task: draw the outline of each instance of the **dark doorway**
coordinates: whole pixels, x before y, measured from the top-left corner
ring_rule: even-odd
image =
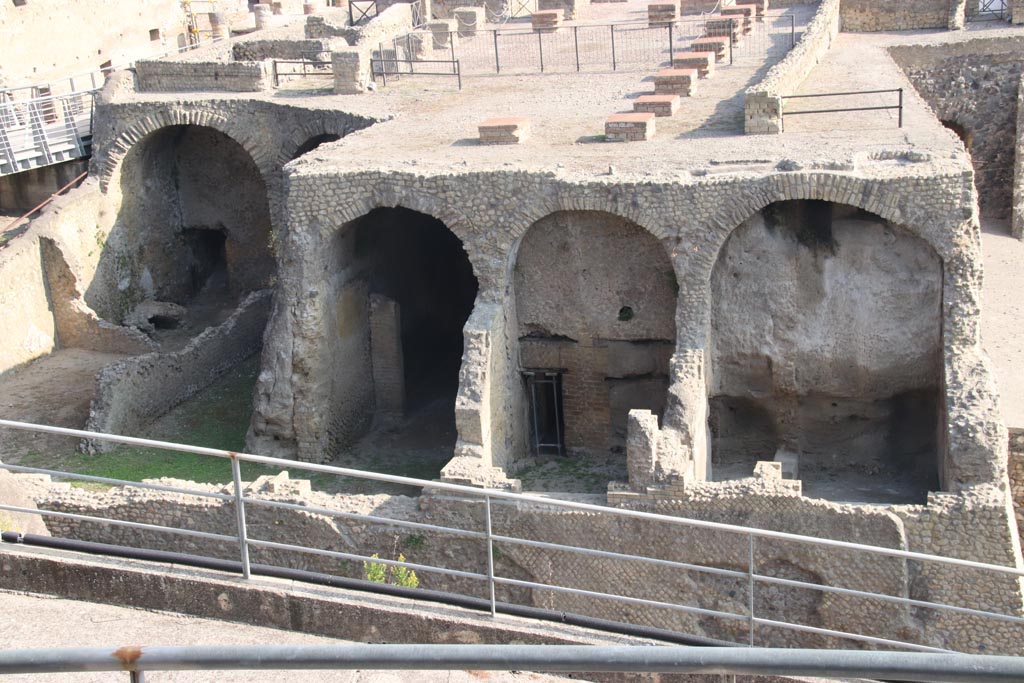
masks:
[[[532,441],[532,448],[535,455],[565,455],[564,438],[562,372],[555,370],[527,370],[523,372],[527,387],[527,396],[530,406],[530,414]]]
[[[292,157],[292,160],[296,159],[305,154],[315,149],[321,145],[330,142],[336,141],[340,139],[340,135],[326,133],[311,138],[302,144],[296,151]]]

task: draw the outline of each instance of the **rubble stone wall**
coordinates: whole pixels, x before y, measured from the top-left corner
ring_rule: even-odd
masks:
[[[494,556],[497,576],[726,612],[739,616],[731,619],[534,588],[498,584],[499,600],[742,642],[747,640],[749,536],[739,533],[534,504],[493,502],[492,521],[495,534],[735,570],[733,577],[619,559],[583,556],[560,550],[499,542]],[[801,498],[798,484],[771,477],[722,483],[704,483],[673,491],[661,499],[618,500],[623,507],[651,512],[954,557],[1013,564],[1013,550],[1002,492],[986,486],[964,494],[935,494],[925,506],[880,507],[835,504]],[[401,552],[412,562],[484,574],[487,548],[482,540],[333,517],[318,510],[359,513],[478,531],[484,529],[484,504],[479,500],[429,493],[417,499],[400,496],[333,496],[309,490],[309,483],[280,476],[247,485],[246,497],[301,504],[308,512],[247,504],[248,537],[393,560]],[[771,539],[753,539],[754,570],[757,574],[1021,615],[1021,587],[1017,578],[923,563],[885,555]],[[968,652],[1016,653],[1022,645],[1019,629],[968,615],[945,616],[888,602],[759,582],[755,586],[755,616],[878,637],[906,640]],[[230,500],[148,490],[91,492],[57,483],[36,501],[39,508],[232,535],[236,534],[236,515]],[[236,544],[61,518],[47,518],[52,535],[236,559]],[[251,561],[363,579],[363,564],[308,554],[253,547]],[[858,647],[857,642],[758,625],[754,641],[759,646]],[[420,571],[421,587],[485,597],[486,582]],[[189,489],[217,494],[229,493],[229,486],[186,484]]]
[[[843,0],[841,11],[842,31],[867,32],[907,30],[934,28],[948,28],[951,10],[957,3],[946,0],[904,0],[900,2],[879,2],[871,0]],[[962,4],[959,10],[962,16],[963,10]]]
[[[1018,115],[1017,104],[1024,64],[1024,39],[1008,37],[1001,39],[983,39],[939,46],[899,46],[890,48],[890,53],[940,120],[961,128],[966,138],[965,143],[975,170],[975,177],[982,213],[995,218],[1010,218],[1013,201],[1015,153],[1017,145]]]
[[[187,92],[192,91],[259,92],[270,88],[269,71],[267,64],[261,61],[241,62],[223,62],[172,61],[168,60],[150,61],[139,61],[135,67],[138,80],[138,88],[140,92]]]

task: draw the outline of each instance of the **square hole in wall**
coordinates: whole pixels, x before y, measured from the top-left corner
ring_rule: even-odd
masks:
[[[149,37],[151,41],[159,41],[161,38],[161,33],[159,28],[154,28],[149,31]]]
[[[27,0],[13,0],[13,4],[16,6],[23,6],[27,4]]]

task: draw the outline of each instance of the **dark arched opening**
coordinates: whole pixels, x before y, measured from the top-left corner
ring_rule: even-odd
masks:
[[[324,133],[310,138],[301,145],[292,156],[292,160],[296,159],[326,143],[332,142],[341,139],[340,135],[328,133]]]
[[[454,406],[463,351],[463,328],[473,308],[478,285],[462,242],[439,219],[404,208],[379,208],[345,225],[334,237],[329,261],[335,269],[330,280],[335,302],[328,314],[329,344],[334,372],[331,411],[333,416],[330,437],[347,463],[358,462],[364,451],[380,454],[395,445],[398,459],[419,453],[425,470],[415,470],[416,463],[400,462],[384,469],[435,476],[451,456],[455,443]],[[395,440],[381,434],[401,435],[401,453]],[[369,462],[370,469],[380,469],[382,464]],[[375,425],[372,435],[356,444]]]
[[[152,301],[183,306],[187,309],[187,328],[194,333],[225,318],[245,293],[269,286],[275,271],[275,262],[270,245],[271,221],[264,180],[248,152],[235,140],[215,129],[193,125],[177,125],[158,130],[140,141],[126,156],[120,173],[122,202],[114,228],[104,250],[100,268],[118,287],[116,302],[97,294],[97,310],[104,310],[120,321],[139,303]]]
[[[970,149],[973,137],[967,129],[960,124],[953,121],[944,120],[940,122],[945,127],[953,132],[961,141],[966,149]]]
[[[786,201],[773,204],[740,225],[724,244],[712,274],[709,424],[712,441],[712,477],[719,480],[750,476],[757,460],[782,461],[785,474],[802,479],[805,495],[827,499],[872,502],[924,502],[927,492],[938,488],[942,367],[941,327],[942,263],[930,245],[872,214],[851,207],[820,201]]]

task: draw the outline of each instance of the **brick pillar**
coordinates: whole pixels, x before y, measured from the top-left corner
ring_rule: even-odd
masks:
[[[370,75],[370,62],[369,55],[356,48],[349,48],[332,51],[332,66],[334,74],[334,93],[339,94],[358,94],[366,91]]]
[[[1024,0],[1010,0],[1009,4],[1011,15],[1011,20],[1013,24],[1024,24]]]
[[[782,97],[768,93],[748,93],[745,98],[745,134],[774,134],[781,133],[783,129],[782,110]]]

